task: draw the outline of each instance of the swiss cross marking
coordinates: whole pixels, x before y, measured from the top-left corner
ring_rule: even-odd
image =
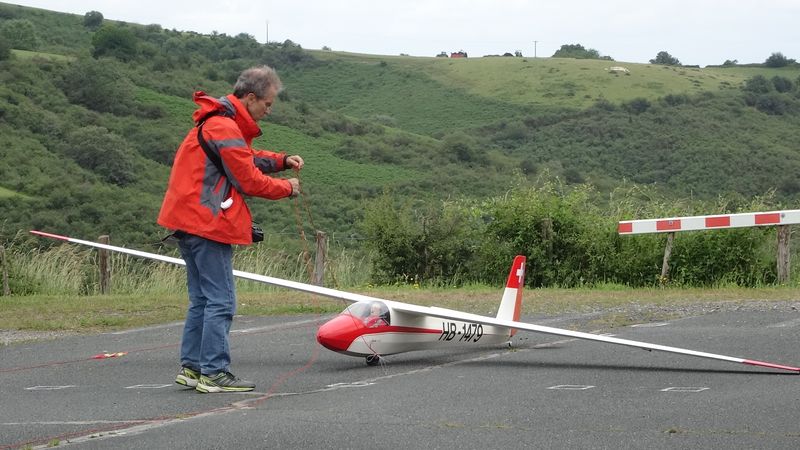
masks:
[[[524,264],[520,266],[520,267],[516,272],[517,277],[518,279],[518,283],[521,284],[522,284],[524,277]]]

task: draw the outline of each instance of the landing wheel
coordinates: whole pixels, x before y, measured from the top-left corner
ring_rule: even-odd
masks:
[[[381,360],[380,356],[376,354],[366,356],[365,361],[366,359],[366,364],[369,366],[375,366],[380,364]]]

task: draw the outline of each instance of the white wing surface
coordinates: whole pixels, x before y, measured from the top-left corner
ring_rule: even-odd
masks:
[[[800,368],[765,362],[649,343],[538,325],[516,321],[506,320],[437,307],[428,307],[398,302],[277,278],[235,270],[233,274],[238,277],[272,285],[351,302],[374,301],[382,301],[392,309],[406,313],[515,329],[573,338],[666,352],[744,364],[794,372],[800,374]],[[186,265],[182,259],[88,241],[37,231],[30,231],[36,235],[108,250],[174,264]]]

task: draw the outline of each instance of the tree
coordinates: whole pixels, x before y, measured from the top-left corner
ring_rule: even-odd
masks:
[[[599,52],[595,49],[586,49],[580,44],[564,44],[553,55],[552,57],[582,59],[602,59],[613,60],[613,58],[607,56],[601,57]]]
[[[92,44],[94,48],[92,55],[96,58],[103,56],[107,56],[114,57],[124,62],[130,61],[136,56],[137,50],[137,39],[133,33],[127,28],[111,25],[105,25],[96,32],[92,38]]]
[[[103,23],[104,18],[101,12],[95,11],[88,11],[84,16],[84,26],[89,29],[94,31],[98,29]]]
[[[758,96],[755,100],[754,106],[760,111],[770,115],[781,115],[785,114],[788,108],[788,105],[784,97],[776,93],[771,93]]]
[[[443,140],[442,145],[443,153],[452,156],[457,161],[469,163],[477,161],[479,157],[479,152],[477,143],[473,138],[460,134],[450,134]]]
[[[83,105],[95,111],[102,112],[108,112],[116,114],[128,114],[133,104],[133,85],[121,72],[116,66],[113,60],[104,60],[100,61],[89,58],[84,58],[71,63],[65,72],[60,86],[67,97],[71,102]]]
[[[32,22],[26,19],[12,19],[4,22],[0,31],[0,36],[6,39],[11,48],[34,51],[39,47],[39,41],[35,31],[35,28]]]
[[[791,92],[794,88],[794,83],[790,79],[783,77],[778,76],[774,76],[771,81],[776,91],[780,93],[784,93]]]
[[[681,64],[679,60],[671,55],[665,51],[660,51],[657,55],[655,59],[651,59],[649,62],[652,64],[668,65],[673,66],[680,66]]]
[[[767,78],[762,75],[756,75],[746,80],[744,85],[742,89],[747,92],[758,94],[763,94],[768,93],[772,91],[774,86]]]
[[[8,59],[11,57],[11,48],[7,40],[1,34],[0,37],[0,61]]]
[[[772,55],[766,59],[764,64],[768,67],[775,68],[784,67],[790,64],[796,63],[794,59],[789,59],[780,52],[770,54]]]
[[[367,204],[364,215],[363,228],[368,237],[367,245],[380,256],[374,263],[375,277],[380,281],[403,282],[408,283],[441,280],[451,280],[457,275],[464,273],[466,263],[470,260],[477,237],[467,218],[457,206],[428,203],[412,209],[411,200],[398,204],[387,194]]]
[[[572,184],[581,184],[585,182],[584,178],[579,171],[575,168],[569,168],[564,171],[564,177],[566,182]]]
[[[95,173],[108,182],[118,185],[125,185],[135,180],[135,174],[132,154],[133,150],[124,138],[102,127],[96,126],[89,126],[76,129],[67,135],[65,143],[65,153],[82,167]]]
[[[623,109],[632,114],[641,114],[647,111],[651,106],[651,102],[645,98],[641,97],[637,97],[628,102],[623,103]]]

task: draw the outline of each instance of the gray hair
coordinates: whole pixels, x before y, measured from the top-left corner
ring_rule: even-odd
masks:
[[[282,83],[275,70],[269,66],[263,65],[250,68],[242,72],[238,78],[234,87],[234,96],[241,99],[249,93],[254,93],[257,97],[262,98],[266,95],[269,89],[274,88],[277,93],[282,89]]]

